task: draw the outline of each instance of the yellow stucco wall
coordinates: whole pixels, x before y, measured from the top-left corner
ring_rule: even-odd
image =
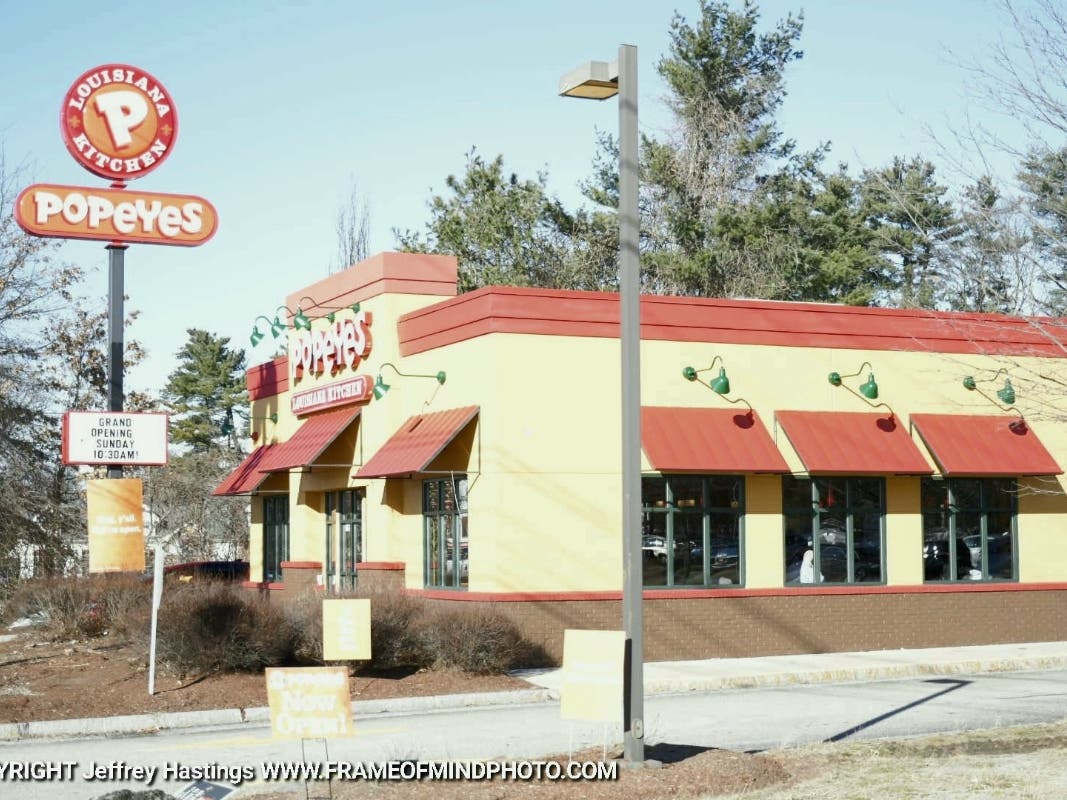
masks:
[[[400,359],[396,339],[396,318],[437,298],[409,295],[381,295],[362,305],[373,313],[373,351],[358,371],[373,377],[386,360],[411,373],[447,372],[447,383],[385,374],[392,391],[362,410],[354,468],[291,472],[291,559],[323,561],[322,491],[360,486],[366,489],[364,559],[406,562],[406,585],[422,588],[421,479],[357,480],[350,476],[412,415],[470,405],[480,406],[471,453],[450,447],[430,469],[469,472],[470,590],[485,592],[584,591],[617,590],[621,584],[619,345],[614,339],[493,333]],[[682,367],[704,368],[718,354],[729,372],[733,397],[743,397],[756,409],[793,472],[803,473],[803,465],[774,420],[775,410],[872,411],[860,398],[826,381],[828,372],[852,373],[869,360],[880,387],[880,399],[906,424],[911,413],[1005,414],[960,384],[964,374],[985,378],[1007,365],[1015,379],[1019,409],[1059,463],[1067,465],[1067,429],[1047,406],[1048,393],[1022,376],[1042,373],[1067,378],[1060,360],[818,348],[647,341],[642,344],[642,404],[662,406],[729,407],[706,387],[682,379]],[[1063,478],[1022,480],[1019,502],[1019,579],[1025,581],[1067,581],[1067,560],[1062,540],[1067,503]],[[751,589],[783,586],[781,477],[767,475],[746,476],[745,585]],[[915,476],[886,477],[886,582],[894,586],[923,583],[920,481]],[[267,438],[287,439],[298,427],[284,396],[253,403],[253,416],[278,411],[279,423],[256,422]],[[255,578],[261,543],[257,504],[253,501],[252,570]]]

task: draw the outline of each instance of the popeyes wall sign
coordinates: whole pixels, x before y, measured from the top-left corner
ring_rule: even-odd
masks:
[[[351,375],[370,354],[372,345],[371,326],[372,314],[361,309],[351,317],[336,320],[325,327],[317,327],[298,335],[291,331],[288,349],[291,379],[294,385],[306,377],[327,375],[339,378],[326,383],[318,382],[304,390],[290,392],[291,411],[298,416],[335,406],[370,402],[374,382],[366,375]]]
[[[353,316],[339,319],[325,327],[319,327],[297,335],[290,333],[289,346],[289,357],[291,376],[296,383],[306,375],[321,375],[325,373],[335,375],[344,370],[355,370],[370,353],[372,345],[370,326],[372,321],[371,313],[361,309]]]
[[[21,192],[15,204],[15,219],[24,230],[35,236],[101,240],[121,244],[128,242],[188,246],[202,245],[216,233],[219,215],[211,203],[200,197],[128,190],[125,183],[153,171],[170,155],[178,132],[177,112],[168,92],[158,79],[140,68],[122,64],[109,64],[86,71],[76,80],[64,96],[60,119],[63,141],[75,160],[93,174],[113,181],[110,189],[35,183]]]

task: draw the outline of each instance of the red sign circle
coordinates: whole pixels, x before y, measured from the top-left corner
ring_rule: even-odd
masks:
[[[169,94],[155,77],[139,68],[121,64],[107,64],[87,71],[76,80],[66,94],[61,110],[61,129],[65,145],[75,160],[93,174],[112,180],[125,181],[142,176],[159,166],[172,150],[178,128],[177,113]]]

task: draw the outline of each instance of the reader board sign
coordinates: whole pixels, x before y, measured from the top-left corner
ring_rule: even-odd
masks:
[[[143,493],[142,480],[135,478],[121,479],[92,479],[87,482],[87,520],[89,551],[89,572],[143,572],[145,567],[143,505]]]
[[[366,660],[371,659],[370,599],[348,598],[346,599],[323,599],[323,661]]]
[[[269,668],[265,669],[272,732],[278,738],[322,738],[350,736],[354,733],[347,667],[306,667],[302,668]]]
[[[68,465],[81,465],[112,464],[158,466],[168,464],[168,415],[163,413],[106,412],[101,411],[67,411],[63,418],[62,429],[62,462]]]
[[[561,718],[565,719],[622,723],[623,717],[623,686],[625,639],[625,631],[567,629],[564,633],[564,645],[561,694]]]

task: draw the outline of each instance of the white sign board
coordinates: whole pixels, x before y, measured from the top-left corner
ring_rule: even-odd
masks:
[[[69,411],[63,416],[62,459],[64,464],[71,465],[119,464],[126,465],[166,465],[168,461],[168,415],[164,413],[147,413],[88,411]]]
[[[564,633],[564,645],[560,699],[561,719],[612,722],[623,722],[623,679],[626,632],[609,630],[584,630],[566,629]]]

